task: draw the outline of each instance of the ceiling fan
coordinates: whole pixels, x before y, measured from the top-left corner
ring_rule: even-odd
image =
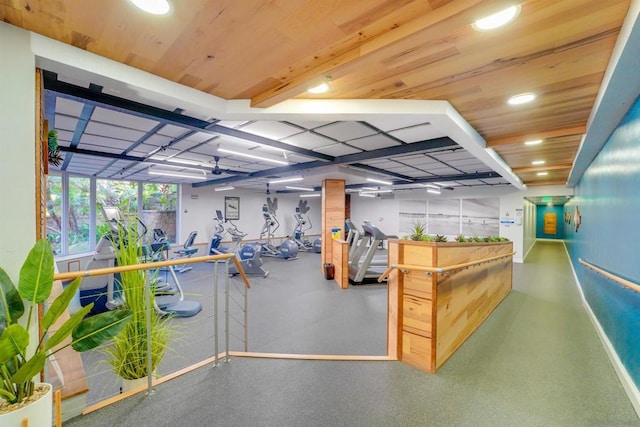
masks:
[[[249,172],[240,171],[228,169],[224,169],[219,167],[219,163],[220,157],[218,156],[214,156],[215,165],[211,172],[214,175],[220,175],[224,173],[226,174],[239,175],[245,175],[249,173]]]

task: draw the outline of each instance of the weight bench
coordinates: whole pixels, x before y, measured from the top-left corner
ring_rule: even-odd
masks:
[[[197,235],[197,231],[192,231],[189,235],[184,244],[183,247],[174,251],[175,256],[171,258],[174,259],[189,258],[198,252],[198,249],[193,247],[194,241]],[[176,265],[174,268],[178,273],[183,273],[192,269],[188,264],[184,264],[180,266]]]

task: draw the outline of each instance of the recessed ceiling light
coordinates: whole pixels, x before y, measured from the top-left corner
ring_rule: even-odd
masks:
[[[513,96],[506,101],[510,105],[519,105],[527,103],[533,101],[536,97],[536,95],[532,93],[524,93]]]
[[[169,13],[172,9],[172,4],[167,0],[130,0],[132,4],[133,4],[140,9],[148,13],[156,15],[164,15]]]
[[[309,93],[316,94],[320,94],[328,92],[330,88],[328,84],[325,82],[318,85],[316,86],[308,89],[307,92]]]
[[[508,8],[501,11],[480,19],[474,22],[473,28],[480,31],[485,31],[494,29],[503,26],[512,21],[519,15],[521,9],[519,4]]]
[[[539,172],[538,171],[537,176],[544,176],[548,175],[548,172]]]
[[[523,143],[526,145],[532,146],[530,145],[538,145],[542,143],[543,141],[540,139],[536,140],[532,140],[526,141]]]
[[[541,165],[545,164],[545,161],[543,160],[538,160],[536,161],[532,161],[531,165]]]

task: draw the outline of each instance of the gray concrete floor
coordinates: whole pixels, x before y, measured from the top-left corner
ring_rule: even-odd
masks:
[[[563,245],[555,242],[538,242],[524,264],[514,264],[514,289],[483,324],[435,375],[427,374],[397,362],[333,362],[236,358],[215,368],[208,366],[161,385],[150,395],[140,394],[96,412],[65,422],[69,426],[160,426],[171,425],[208,426],[213,424],[227,426],[639,426],[640,422],[620,384],[580,300]],[[295,265],[270,263],[269,270],[285,278],[274,283],[265,278],[253,286],[252,322],[266,325],[255,339],[253,351],[310,352],[338,353],[343,344],[347,354],[380,354],[380,327],[367,328],[366,319],[378,319],[380,308],[386,305],[386,290],[378,285],[357,287],[341,292],[315,276],[320,276],[318,267],[305,267],[303,258]],[[324,303],[334,307],[324,307],[339,317],[335,322],[322,315]],[[369,341],[375,343],[358,353],[356,347]],[[349,322],[351,327],[341,328],[341,322]]]

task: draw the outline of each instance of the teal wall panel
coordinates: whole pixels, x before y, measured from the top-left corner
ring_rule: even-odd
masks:
[[[637,386],[640,387],[640,294],[622,287],[616,283],[586,268],[578,262],[579,258],[636,283],[640,283],[640,257],[638,248],[640,244],[640,97],[633,106],[584,174],[575,189],[575,197],[564,207],[572,217],[571,224],[565,225],[566,243],[574,268],[579,279],[586,299],[625,367]]]

